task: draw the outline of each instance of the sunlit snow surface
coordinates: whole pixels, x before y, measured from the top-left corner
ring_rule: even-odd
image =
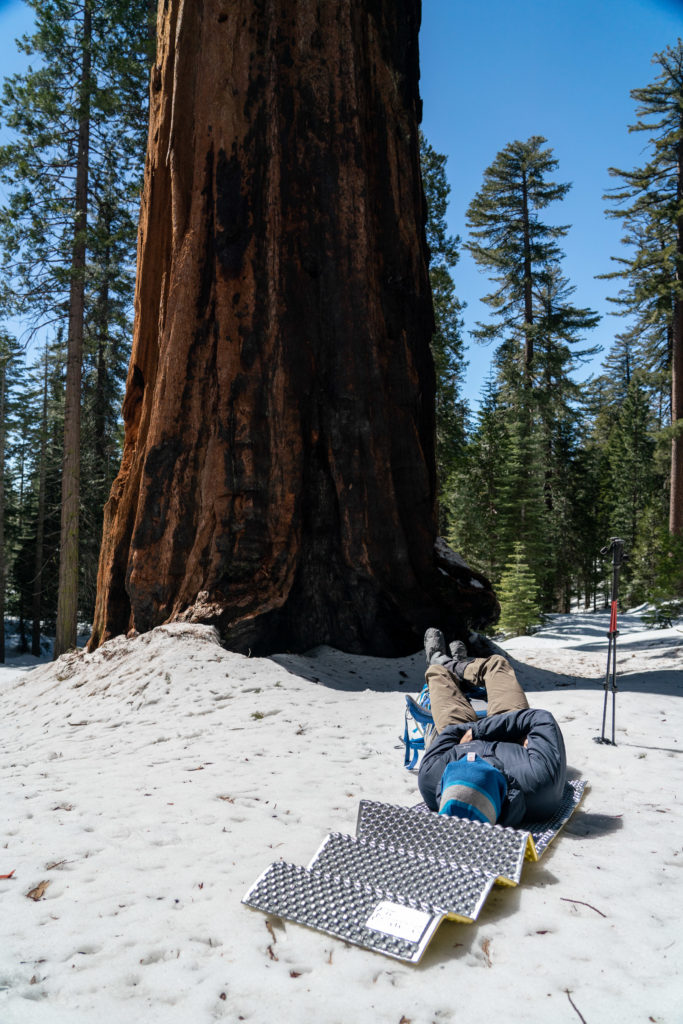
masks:
[[[209,627],[174,625],[131,640],[116,638],[91,656],[81,653],[33,668],[11,662],[0,670],[0,874],[15,873],[0,883],[0,1024],[202,1024],[214,1021],[291,1022],[477,1022],[578,1021],[577,1009],[589,1024],[634,1021],[679,1024],[682,1013],[680,893],[683,882],[683,631],[647,630],[637,613],[619,618],[616,748],[593,742],[601,728],[608,614],[555,616],[539,634],[505,644],[532,705],[549,708],[563,725],[572,773],[591,780],[583,804],[540,864],[525,864],[522,887],[494,891],[475,925],[443,923],[418,968],[389,960],[296,925],[265,917],[239,902],[256,877],[276,858],[304,864],[329,831],[353,832],[360,799],[411,805],[419,801],[415,776],[402,769],[403,693],[418,693],[423,681],[424,658],[367,659],[321,647],[305,655],[251,659],[222,650]],[[48,881],[41,900],[26,895]]]

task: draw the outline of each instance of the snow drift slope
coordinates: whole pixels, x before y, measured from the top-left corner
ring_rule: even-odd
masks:
[[[682,1016],[680,904],[683,858],[682,812],[683,636],[678,630],[647,632],[636,615],[620,621],[617,748],[599,746],[607,616],[557,617],[539,636],[511,641],[507,648],[533,706],[547,706],[563,724],[572,771],[589,779],[592,787],[576,815],[539,865],[526,864],[521,888],[492,893],[476,926],[444,923],[417,969],[242,907],[240,900],[257,875],[275,858],[305,865],[329,830],[353,832],[360,798],[411,805],[418,800],[415,776],[404,771],[399,743],[405,693],[421,688],[424,659],[363,659],[321,647],[304,656],[252,659],[222,650],[212,628],[174,624],[133,639],[117,638],[92,654],[72,654],[29,671],[7,667],[0,672],[1,790],[0,874],[15,873],[0,883],[0,1024],[201,1023],[215,1020],[348,1022],[366,1018],[384,1022],[576,1020],[681,1022]],[[37,901],[26,896],[48,882]]]

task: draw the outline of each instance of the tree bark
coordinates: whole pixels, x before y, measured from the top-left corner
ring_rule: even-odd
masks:
[[[4,664],[6,656],[5,633],[5,610],[7,563],[5,551],[5,490],[4,485],[5,471],[7,384],[7,368],[9,357],[0,359],[0,663]]]
[[[496,616],[497,602],[485,580],[434,547],[436,538],[434,426],[435,378],[429,347],[433,318],[426,262],[425,211],[419,172],[418,0],[370,0],[363,4],[273,0],[207,0],[192,4],[171,0],[159,8],[157,63],[152,75],[150,132],[139,237],[134,340],[124,405],[125,441],[121,468],[107,503],[91,649],[115,634],[180,618],[215,623],[228,647],[244,651],[302,650],[324,642],[351,651],[393,655],[416,649],[428,623],[462,630]]]
[[[524,371],[525,383],[527,387],[531,387],[531,372],[533,357],[533,338],[531,329],[533,324],[533,303],[531,253],[528,189],[526,171],[523,169],[522,180],[522,212],[523,246],[524,298]]]
[[[76,171],[74,238],[72,251],[65,395],[64,446],[62,480],[59,580],[58,602],[54,658],[76,646],[78,607],[78,562],[80,495],[80,457],[81,387],[84,320],[86,247],[90,121],[91,27],[91,0],[85,0],[83,19],[82,60],[80,85],[78,147]]]
[[[48,424],[47,420],[48,408],[48,355],[46,346],[43,385],[43,394],[40,439],[39,472],[38,479],[38,499],[34,569],[34,576],[32,598],[32,632],[31,653],[35,656],[41,656],[41,617],[43,590],[43,567],[45,524],[47,444]]]

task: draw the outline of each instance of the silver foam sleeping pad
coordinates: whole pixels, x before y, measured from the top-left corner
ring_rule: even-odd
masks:
[[[464,820],[378,802],[363,800],[360,804],[356,830],[357,836],[386,844],[398,850],[409,850],[460,865],[474,867],[493,876],[502,883],[515,884],[519,882],[529,839],[529,832]]]
[[[461,865],[424,855],[412,850],[397,850],[383,844],[338,833],[331,833],[325,840],[309,865],[309,870],[365,883],[382,891],[388,899],[407,899],[411,905],[428,905],[451,918],[469,922],[475,920],[495,880],[493,875],[470,866]]]
[[[520,881],[524,859],[538,860],[581,801],[586,784],[584,780],[568,783],[562,805],[550,820],[519,830],[443,817],[429,812],[424,805],[412,809],[363,799],[360,803],[355,837],[333,832],[325,839],[307,868],[283,862],[271,863],[246,894],[242,902],[258,910],[334,935],[348,942],[411,963],[417,963],[444,917],[466,922],[475,921],[494,882],[514,886]]]
[[[245,896],[243,902],[252,907],[333,935],[350,943],[402,960],[417,963],[444,915],[427,904],[412,906],[404,896],[389,900],[385,894],[369,885],[310,870],[283,862],[276,862],[267,869]]]

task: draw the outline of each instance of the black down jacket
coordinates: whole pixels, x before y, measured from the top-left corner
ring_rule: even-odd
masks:
[[[419,770],[418,783],[422,797],[431,810],[438,811],[441,791],[441,778],[447,764],[473,751],[504,773],[508,783],[508,791],[497,824],[514,827],[525,821],[543,821],[555,813],[561,801],[566,783],[566,756],[563,738],[558,724],[550,712],[543,710],[527,709],[499,714],[466,723],[448,726],[434,738],[424,756]],[[470,727],[474,740],[465,744],[458,742]],[[528,736],[528,748],[521,745]]]

